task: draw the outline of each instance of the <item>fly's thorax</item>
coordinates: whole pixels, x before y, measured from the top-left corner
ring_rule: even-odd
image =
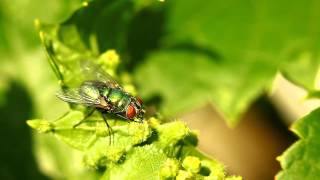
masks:
[[[100,87],[100,92],[101,96],[106,97],[108,96],[111,90],[112,89],[106,86],[101,88]]]
[[[131,100],[130,99],[130,95],[127,94],[127,93],[120,89],[116,88],[113,88],[109,90],[108,96],[106,96],[108,102],[109,102],[114,106],[114,110],[119,112],[120,111],[124,111],[126,107],[127,107]]]

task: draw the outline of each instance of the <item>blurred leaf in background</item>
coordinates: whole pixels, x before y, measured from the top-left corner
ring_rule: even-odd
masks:
[[[10,53],[10,55],[15,54],[24,50],[31,50],[39,47],[40,43],[35,29],[33,23],[36,18],[40,18],[47,21],[52,22],[60,21],[66,18],[75,9],[81,6],[82,0],[75,0],[73,1],[69,0],[65,1],[63,0],[51,1],[29,0],[16,0],[12,1],[4,0],[0,2],[0,22],[1,32],[0,36],[1,44],[0,48],[1,55],[4,55]]]
[[[139,89],[144,97],[150,97],[154,95],[160,95],[163,101],[161,108],[166,115],[173,115],[186,111],[210,101],[225,117],[229,125],[234,125],[238,122],[239,117],[256,98],[269,89],[272,81],[278,71],[284,73],[290,80],[309,89],[315,89],[315,77],[319,67],[319,38],[320,24],[318,20],[320,13],[316,10],[319,5],[317,1],[246,1],[230,1],[226,2],[214,1],[188,1],[177,0],[164,3],[166,13],[162,36],[158,38],[160,48],[148,53],[144,62],[135,71],[135,76]],[[147,28],[146,34],[156,34],[160,30]],[[140,43],[148,39],[140,38]]]

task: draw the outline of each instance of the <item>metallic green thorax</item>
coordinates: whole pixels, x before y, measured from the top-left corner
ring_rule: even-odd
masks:
[[[113,110],[118,111],[123,111],[129,104],[131,100],[130,95],[129,95],[120,89],[116,88],[110,88],[108,91],[108,95],[106,96],[104,96],[107,101],[111,103],[114,107],[115,109]]]

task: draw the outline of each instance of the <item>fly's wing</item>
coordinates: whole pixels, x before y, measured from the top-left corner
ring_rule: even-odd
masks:
[[[81,69],[82,73],[86,78],[86,80],[93,81],[93,80],[102,82],[106,84],[107,86],[115,88],[122,88],[113,78],[113,77],[106,72],[101,68],[92,62],[91,62],[88,60],[83,60],[79,63],[81,63]]]
[[[77,88],[74,89],[69,89],[58,91],[56,94],[57,97],[62,100],[66,102],[78,104],[81,104],[89,106],[92,105],[98,105],[100,104],[100,100],[99,98],[95,99],[89,96],[79,92],[81,91]]]

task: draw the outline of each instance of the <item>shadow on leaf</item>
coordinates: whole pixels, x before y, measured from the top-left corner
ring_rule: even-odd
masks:
[[[0,118],[0,133],[1,131],[0,140],[1,144],[0,155],[0,179],[48,179],[39,171],[32,153],[32,145],[31,134],[30,130],[25,123],[25,120],[31,117],[33,110],[32,103],[30,98],[25,89],[20,84],[15,81],[12,81],[9,87],[6,97],[6,103],[0,107],[1,120]]]

